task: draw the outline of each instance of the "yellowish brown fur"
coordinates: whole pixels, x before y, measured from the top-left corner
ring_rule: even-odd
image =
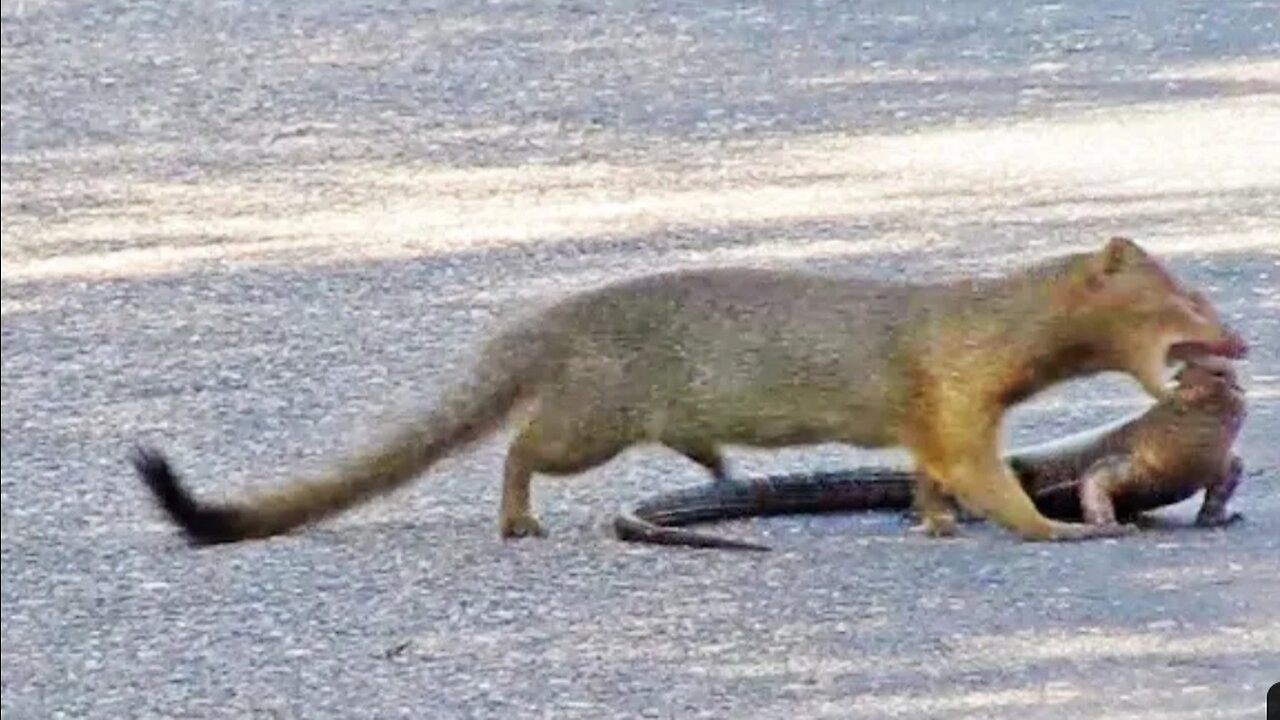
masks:
[[[1002,462],[997,445],[1000,422],[1007,408],[1057,382],[1105,371],[1128,372],[1154,397],[1163,393],[1167,354],[1174,345],[1190,343],[1220,354],[1243,353],[1243,342],[1212,315],[1201,298],[1179,286],[1160,263],[1131,241],[1115,237],[1097,251],[1069,255],[993,278],[930,284],[894,284],[787,270],[730,268],[678,271],[646,276],[579,293],[516,322],[487,341],[470,378],[448,393],[440,406],[328,473],[226,505],[204,505],[189,496],[160,454],[141,450],[134,462],[172,517],[198,542],[223,542],[286,533],[403,486],[441,458],[500,427],[518,406],[522,419],[507,452],[498,525],[503,538],[544,534],[531,511],[530,482],[533,474],[570,475],[603,464],[628,447],[649,443],[663,444],[719,474],[721,446],[735,444],[765,448],[831,442],[874,448],[905,446],[929,481],[924,520],[931,532],[946,533],[954,525],[946,496],[1029,540],[1062,540],[1116,535],[1119,526],[1054,522],[1040,513]]]

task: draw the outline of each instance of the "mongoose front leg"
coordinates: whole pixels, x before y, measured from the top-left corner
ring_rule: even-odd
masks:
[[[971,452],[959,456],[946,476],[960,502],[969,509],[985,516],[1028,541],[1069,541],[1116,537],[1133,533],[1137,528],[1113,523],[1099,525],[1051,520],[1040,512],[1012,473],[998,455],[994,441],[983,451]]]
[[[945,494],[938,482],[926,472],[922,470],[916,473],[914,484],[914,501],[916,510],[921,519],[919,524],[912,528],[914,532],[919,532],[932,537],[952,537],[959,534],[955,513],[949,497]]]
[[[1236,512],[1227,514],[1226,507],[1239,485],[1243,472],[1243,462],[1239,457],[1233,455],[1226,470],[1220,478],[1206,487],[1204,499],[1195,521],[1196,525],[1202,527],[1222,527],[1243,520],[1243,514]]]

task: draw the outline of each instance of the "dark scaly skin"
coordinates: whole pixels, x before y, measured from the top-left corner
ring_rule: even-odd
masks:
[[[1178,386],[1171,395],[1142,412],[1074,435],[1008,453],[1004,457],[1041,512],[1052,518],[1100,523],[1138,520],[1143,513],[1186,500],[1202,489],[1206,493],[1195,524],[1206,527],[1230,524],[1242,516],[1225,512],[1242,474],[1243,464],[1231,449],[1245,415],[1244,396],[1229,365],[1189,363],[1177,376]],[[621,540],[654,544],[764,551],[768,546],[696,533],[679,526],[703,522],[772,515],[907,509],[913,507],[916,476],[911,470],[859,468],[848,471],[795,474],[747,480],[721,479],[713,483],[654,496],[615,517],[614,531]]]
[[[770,550],[767,546],[692,532],[677,526],[738,518],[788,514],[811,514],[876,509],[905,509],[911,507],[913,474],[909,471],[883,468],[863,468],[847,472],[805,473],[745,480],[726,479],[654,496],[614,518],[615,533],[623,540],[655,544],[750,550]]]

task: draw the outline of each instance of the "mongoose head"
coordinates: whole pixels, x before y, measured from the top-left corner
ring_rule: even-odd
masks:
[[[1109,240],[1102,249],[1084,256],[1078,266],[1069,301],[1078,312],[1109,328],[1114,369],[1131,371],[1153,395],[1159,396],[1165,372],[1170,362],[1201,357],[1241,358],[1247,353],[1247,346],[1242,337],[1224,322],[1204,295],[1179,283],[1161,263],[1129,238],[1116,237]]]
[[[1224,330],[1228,337],[1221,343],[1207,343],[1199,341],[1188,341],[1173,343],[1168,352],[1169,361],[1183,361],[1189,363],[1197,363],[1203,368],[1213,367],[1235,378],[1234,369],[1229,360],[1242,358],[1247,352],[1247,347],[1242,338],[1223,321],[1217,310],[1203,294],[1194,290],[1188,290],[1187,296],[1195,311],[1200,317]]]

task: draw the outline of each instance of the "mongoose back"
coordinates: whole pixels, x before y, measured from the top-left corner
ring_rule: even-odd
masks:
[[[1206,303],[1176,281],[1162,264],[1129,239],[1113,238],[1096,251],[1066,255],[994,277],[927,284],[888,283],[798,271],[734,267],[667,272],[626,280],[570,296],[509,325],[486,342],[469,377],[447,392],[439,405],[363,452],[316,477],[221,505],[193,498],[161,454],[139,446],[131,460],[163,508],[196,544],[228,542],[284,534],[401,487],[445,456],[498,429],[517,408],[520,421],[506,456],[498,524],[501,537],[541,536],[544,530],[531,512],[530,481],[535,473],[570,476],[603,464],[629,446],[660,443],[722,477],[721,446],[732,444],[765,448],[831,442],[867,447],[905,446],[928,481],[925,524],[938,535],[955,525],[947,496],[1028,540],[1065,540],[1120,535],[1122,527],[1053,521],[1041,514],[1004,465],[998,451],[998,428],[1006,409],[1056,382],[1105,371],[1129,372],[1151,395],[1162,395],[1167,353],[1174,345],[1194,346],[1214,355],[1238,356],[1246,351],[1243,340],[1208,312]]]
[[[1005,456],[1015,476],[1041,512],[1051,518],[1103,524],[1137,520],[1143,513],[1180,502],[1203,490],[1205,494],[1194,524],[1205,528],[1229,524],[1242,517],[1225,511],[1240,481],[1244,463],[1231,450],[1246,414],[1244,394],[1230,365],[1191,362],[1177,373],[1175,390],[1140,413],[1059,439],[1010,451]],[[683,526],[729,519],[771,515],[907,509],[913,505],[915,478],[911,471],[865,466],[843,471],[795,474],[746,480],[727,480],[673,491],[648,498],[614,517],[614,530],[621,540],[654,544],[733,549],[769,550],[765,545],[699,533]]]

